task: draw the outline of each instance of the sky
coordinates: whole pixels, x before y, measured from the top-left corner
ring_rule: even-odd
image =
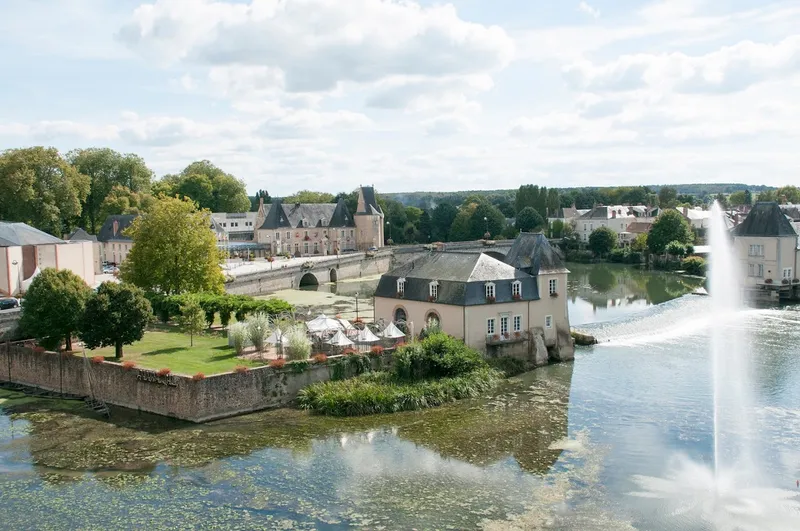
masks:
[[[800,183],[800,5],[798,1],[715,0],[453,0],[449,3],[415,0],[0,0],[0,149],[39,145],[54,146],[63,151],[98,145],[141,155],[158,176],[178,172],[192,161],[206,159],[243,180],[250,192],[265,188],[272,195],[287,195],[301,188],[336,192],[370,184],[384,192],[437,191],[514,188],[526,183],[552,187],[734,182],[780,186]]]

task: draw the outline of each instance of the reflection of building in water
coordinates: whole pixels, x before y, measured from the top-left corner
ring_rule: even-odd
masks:
[[[523,375],[519,384],[478,407],[440,408],[421,412],[419,421],[399,427],[398,436],[434,450],[445,457],[458,459],[483,467],[512,456],[523,470],[544,475],[555,463],[562,452],[554,445],[568,436],[568,410],[573,364],[560,364],[548,366]]]

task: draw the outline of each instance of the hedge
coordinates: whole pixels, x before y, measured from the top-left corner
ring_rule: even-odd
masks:
[[[151,304],[154,313],[164,324],[179,315],[181,305],[189,295],[197,298],[206,316],[206,320],[209,326],[213,324],[216,314],[219,314],[222,325],[226,326],[230,321],[231,315],[235,314],[237,321],[244,321],[246,316],[258,313],[263,313],[274,316],[293,311],[293,306],[284,300],[276,299],[257,300],[250,296],[240,295],[203,293],[174,295],[165,295],[154,293],[147,293],[147,297]]]

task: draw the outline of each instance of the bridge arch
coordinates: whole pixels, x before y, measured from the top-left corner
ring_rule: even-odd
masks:
[[[308,272],[303,274],[299,282],[298,287],[318,286],[319,282],[316,276],[312,272]]]
[[[338,280],[338,273],[335,268],[331,268],[329,272],[329,281],[333,283],[337,282]]]

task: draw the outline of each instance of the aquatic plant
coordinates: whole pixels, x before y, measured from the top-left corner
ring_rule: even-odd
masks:
[[[244,373],[248,372],[249,368],[247,366],[239,365],[235,367],[234,366],[233,372],[238,373]]]
[[[243,353],[248,336],[248,331],[245,323],[238,322],[231,325],[228,332],[229,337],[232,339],[234,348],[237,354],[240,355]]]
[[[283,369],[286,364],[286,360],[282,358],[278,358],[280,359],[271,360],[268,364],[269,367],[275,369]]]
[[[132,361],[123,361],[122,364],[123,369],[128,370],[130,370],[136,367],[136,364]]]
[[[160,376],[166,376],[172,373],[170,368],[162,368],[157,371],[157,375]]]
[[[247,334],[250,341],[258,352],[262,352],[264,349],[266,339],[270,333],[270,319],[268,315],[264,313],[257,313],[248,318],[246,322]]]
[[[284,347],[288,360],[305,360],[310,357],[312,348],[312,343],[303,327],[295,325],[288,328],[284,333]]]

